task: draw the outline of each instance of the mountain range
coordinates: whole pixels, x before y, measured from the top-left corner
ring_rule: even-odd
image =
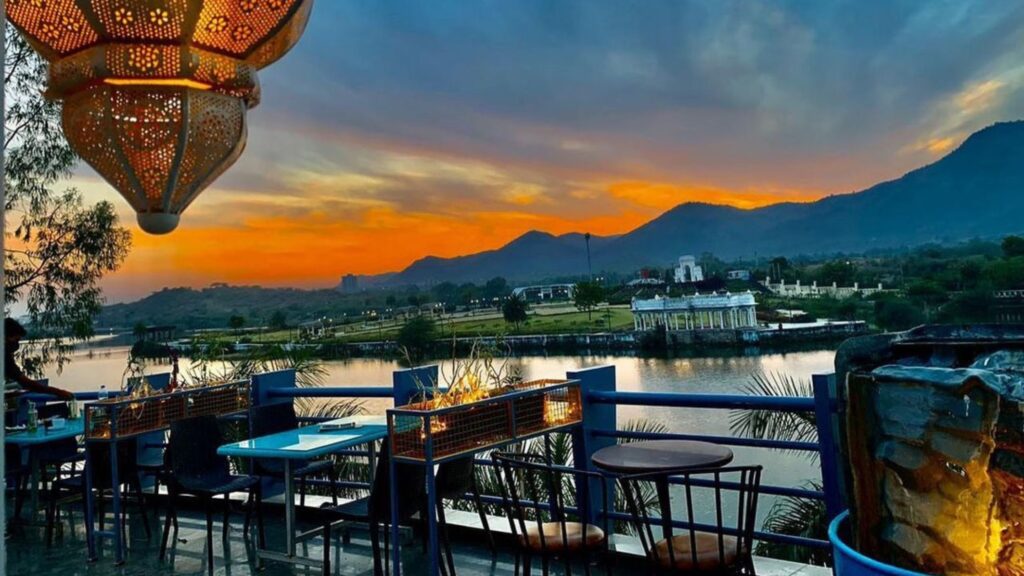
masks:
[[[932,242],[951,242],[976,237],[986,238],[1024,231],[1024,121],[997,123],[971,135],[956,149],[936,162],[858,192],[831,196],[809,203],[781,203],[754,209],[691,202],[682,204],[624,235],[591,238],[591,253],[594,271],[630,272],[645,266],[669,267],[680,255],[709,252],[723,259],[760,256],[822,255],[907,247]],[[587,273],[585,238],[580,232],[558,236],[532,230],[498,249],[454,258],[424,257],[398,273],[364,278],[366,284],[419,285],[443,282],[480,282],[499,275],[519,282]]]

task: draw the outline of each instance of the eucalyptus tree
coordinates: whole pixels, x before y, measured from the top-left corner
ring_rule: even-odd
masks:
[[[42,364],[55,359],[61,366],[66,361],[70,342],[93,335],[93,320],[102,307],[103,299],[99,283],[103,276],[119,268],[130,249],[130,233],[120,226],[113,204],[103,201],[88,205],[76,189],[64,186],[77,164],[77,157],[62,134],[59,105],[43,98],[47,74],[46,64],[13,28],[8,26],[4,42],[4,101],[5,217],[4,283],[6,314],[14,309],[27,311],[35,344],[25,348],[27,370],[39,372]]]

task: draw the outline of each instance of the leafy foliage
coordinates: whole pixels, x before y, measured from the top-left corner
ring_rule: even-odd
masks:
[[[890,298],[883,298],[875,301],[875,321],[878,326],[886,330],[905,330],[924,323],[926,319],[923,311],[913,304],[902,299]]]
[[[5,103],[5,217],[9,224],[5,231],[4,289],[8,305],[22,303],[30,313],[34,344],[25,348],[27,369],[36,371],[45,363],[55,359],[61,367],[67,358],[68,340],[81,339],[93,335],[93,319],[101,310],[102,298],[98,283],[101,278],[121,265],[130,247],[130,234],[120,226],[113,206],[105,201],[87,207],[75,189],[53,190],[56,183],[70,176],[77,159],[61,132],[59,106],[41,97],[47,74],[45,62],[39,58],[12,27],[8,26],[5,42],[4,77]]]
[[[802,498],[787,497],[777,499],[769,510],[763,526],[764,530],[772,533],[818,539],[824,538],[827,533],[828,521],[825,507],[821,501]],[[830,554],[828,550],[795,546],[770,542],[760,541],[756,546],[756,554],[805,564],[826,565],[830,562]],[[802,488],[821,491],[823,487],[818,482],[806,482]]]
[[[288,327],[286,314],[280,310],[276,310],[271,316],[269,320],[268,325],[271,330],[283,330]]]
[[[784,412],[768,410],[735,410],[730,413],[730,429],[736,435],[751,438],[788,441],[816,442],[818,438],[814,414],[801,412]],[[823,501],[797,497],[783,497],[776,499],[765,518],[763,529],[768,532],[819,539],[825,539],[827,532],[827,517]],[[810,381],[776,373],[754,373],[751,382],[742,389],[745,395],[776,397],[802,397],[813,396],[813,386]],[[828,552],[823,550],[760,541],[757,545],[756,554],[798,562],[825,565],[829,558]],[[821,485],[809,480],[804,486],[821,491]],[[816,459],[819,455],[815,452],[802,452]]]
[[[431,317],[420,315],[408,320],[399,331],[396,341],[411,364],[416,364],[424,358],[432,347],[437,336],[437,328],[436,323]]]
[[[1024,256],[1024,238],[1015,235],[1011,235],[1004,238],[1001,243],[1001,248],[1005,257],[1009,258],[1021,256]]]
[[[506,322],[514,325],[517,330],[528,319],[528,305],[523,297],[516,295],[510,297],[503,302],[501,308],[503,317]]]
[[[600,283],[593,281],[585,281],[576,284],[575,289],[574,301],[577,309],[588,313],[588,319],[592,319],[592,312],[605,298],[605,291],[603,287]]]
[[[730,430],[735,435],[750,438],[806,442],[817,442],[816,422],[812,413],[798,412],[785,412],[773,410],[735,410],[730,413]],[[743,387],[742,394],[751,396],[784,397],[806,397],[813,396],[813,387],[810,381],[795,378],[786,374],[757,372],[751,375],[751,382]],[[816,458],[817,452],[800,452]]]

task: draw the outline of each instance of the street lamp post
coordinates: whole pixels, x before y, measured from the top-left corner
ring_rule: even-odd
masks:
[[[590,245],[591,235],[588,231],[585,235],[586,248],[587,252],[588,273],[590,281],[593,282],[593,276]]]

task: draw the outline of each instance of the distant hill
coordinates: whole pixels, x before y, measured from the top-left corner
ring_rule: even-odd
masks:
[[[970,136],[960,147],[935,163],[856,193],[831,196],[811,203],[783,203],[750,210],[700,203],[684,203],[629,233],[615,237],[592,237],[591,244],[594,271],[629,272],[644,266],[668,267],[680,255],[710,252],[721,258],[786,255],[820,255],[919,245],[930,242],[951,242],[976,237],[991,237],[1024,231],[1024,121],[997,123]],[[425,257],[386,279],[385,283],[395,285],[480,281],[498,275],[520,281],[586,273],[585,243],[581,234],[552,235],[533,230],[499,249],[455,258]]]
[[[394,285],[427,284],[443,281],[460,282],[480,282],[498,276],[520,280],[527,280],[572,275],[587,275],[586,242],[583,234],[574,233],[557,236],[544,232],[532,231],[521,236],[499,249],[456,258],[429,257],[418,260],[401,272],[390,277],[388,283]],[[606,249],[617,237],[591,237],[592,254]]]
[[[326,315],[339,319],[344,314],[359,314],[362,303],[358,297],[346,297],[334,289],[308,290],[289,288],[265,288],[253,286],[214,285],[203,289],[181,288],[166,288],[135,302],[105,306],[97,319],[97,328],[132,328],[136,323],[151,324],[173,324],[183,329],[220,328],[226,326],[230,317],[237,314],[245,317],[248,326],[266,325],[274,312],[282,311],[288,323],[293,324]]]

